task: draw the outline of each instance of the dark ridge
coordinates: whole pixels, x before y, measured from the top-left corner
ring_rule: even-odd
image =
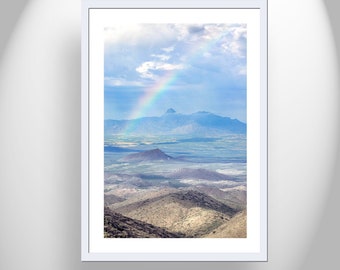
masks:
[[[106,206],[104,209],[104,237],[107,238],[184,238],[186,235],[179,233],[173,233],[161,228],[144,222],[127,217],[113,211]]]
[[[132,161],[136,162],[147,161],[166,160],[173,160],[174,158],[166,154],[159,149],[157,149],[159,148],[155,149],[144,151],[143,152],[130,154],[123,158],[122,161]]]
[[[104,202],[105,206],[106,206],[120,202],[124,201],[125,199],[120,197],[113,194],[105,194],[104,197]]]
[[[201,192],[190,190],[188,191],[183,191],[171,194],[171,197],[175,198],[186,203],[187,203],[189,202],[188,206],[193,207],[199,207],[203,208],[210,209],[232,216],[237,213],[237,210],[236,210],[225,204],[213,198],[212,197]]]
[[[195,207],[199,207],[214,210],[232,216],[238,211],[235,209],[215,199],[210,196],[198,191],[190,190],[188,191],[182,191],[164,195],[144,200],[120,207],[115,210],[121,213],[127,213],[134,210],[145,206],[154,202],[163,200],[165,204],[171,201],[175,201],[188,208]]]
[[[173,108],[169,108],[166,112],[166,114],[176,113],[176,112]]]

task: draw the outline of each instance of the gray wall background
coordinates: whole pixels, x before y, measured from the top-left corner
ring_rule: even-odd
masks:
[[[20,0],[3,0],[0,11],[0,269],[140,269],[205,268],[218,269],[334,269],[339,267],[338,250],[340,221],[339,212],[340,198],[339,121],[339,99],[338,68],[340,44],[340,2],[336,0],[294,0],[279,1],[269,0],[269,200],[269,261],[260,263],[248,262],[212,262],[208,263],[180,262],[163,263],[159,262],[95,262],[80,262],[80,63],[80,1]]]

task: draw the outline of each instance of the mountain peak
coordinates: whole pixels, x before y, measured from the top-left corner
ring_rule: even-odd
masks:
[[[141,135],[148,134],[161,135],[170,134],[193,135],[197,134],[206,135],[237,134],[246,134],[246,125],[236,119],[232,119],[228,117],[221,116],[207,111],[201,111],[190,114],[184,114],[177,112],[172,108],[168,108],[164,114],[158,117],[157,116],[151,117],[144,117],[136,119],[126,120],[106,120],[105,125],[105,134],[125,134],[128,126],[129,134],[136,134]]]
[[[162,151],[160,149],[156,148],[156,149],[149,150],[137,153],[130,154],[126,156],[121,160],[126,161],[132,161],[136,162],[147,161],[166,160],[170,160],[174,159],[174,158],[166,154]]]
[[[176,112],[173,108],[169,108],[166,112],[166,114],[169,114],[176,113]]]

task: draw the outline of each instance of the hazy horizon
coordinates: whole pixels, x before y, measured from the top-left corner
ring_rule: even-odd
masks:
[[[245,124],[247,124],[247,122],[245,121],[241,121],[239,119],[235,118],[233,118],[228,115],[221,115],[210,111],[202,110],[190,112],[185,114],[181,112],[180,112],[175,109],[171,107],[172,108],[168,108],[162,112],[162,113],[158,115],[154,115],[142,116],[138,118],[130,119],[121,119],[105,118],[104,121],[107,120],[112,120],[125,121],[136,120],[145,117],[161,117],[168,112],[167,111],[167,110],[172,109],[176,110],[175,111],[175,113],[183,115],[189,115],[202,112],[210,113],[218,116],[225,117],[229,117],[232,119],[236,119]]]

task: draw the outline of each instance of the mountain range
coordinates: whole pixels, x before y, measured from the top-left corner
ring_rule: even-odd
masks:
[[[208,135],[233,134],[246,134],[246,124],[236,119],[221,116],[205,111],[201,111],[191,114],[185,114],[177,113],[174,109],[170,108],[162,116],[156,117],[144,117],[131,120],[105,120],[104,125],[104,129],[105,135],[123,134],[127,132],[130,134],[141,135],[149,134],[160,135],[174,134],[181,135],[193,134]]]

